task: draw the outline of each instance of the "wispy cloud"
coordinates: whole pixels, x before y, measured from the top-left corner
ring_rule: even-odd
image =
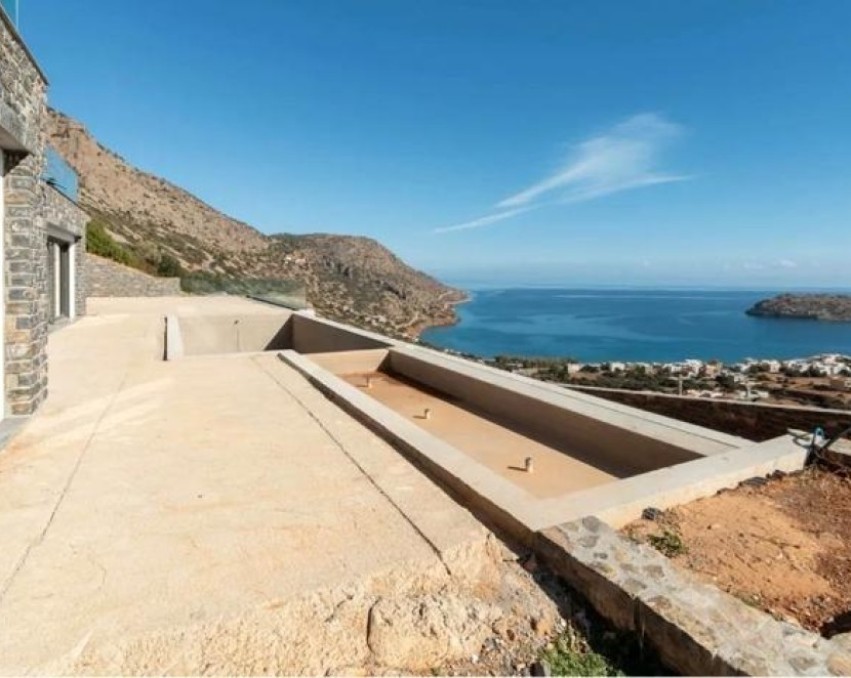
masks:
[[[634,116],[616,125],[604,134],[588,139],[576,145],[571,151],[566,162],[554,173],[529,187],[498,202],[494,207],[494,213],[457,225],[435,229],[435,234],[482,227],[552,203],[577,203],[640,187],[686,180],[691,177],[661,171],[658,167],[662,151],[682,134],[682,127],[653,112]]]
[[[791,270],[799,267],[798,263],[794,260],[784,258],[772,261],[761,260],[761,261],[748,260],[741,263],[741,268],[747,271],[775,271],[779,269]]]
[[[521,213],[528,212],[535,207],[519,207],[490,215],[466,222],[450,226],[437,228],[432,232],[437,233],[443,233],[447,232],[465,230],[477,228],[510,218]]]

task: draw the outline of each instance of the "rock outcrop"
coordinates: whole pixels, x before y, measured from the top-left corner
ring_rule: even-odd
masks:
[[[747,315],[756,316],[807,319],[836,322],[851,322],[851,295],[831,294],[783,294],[761,301],[746,311]]]

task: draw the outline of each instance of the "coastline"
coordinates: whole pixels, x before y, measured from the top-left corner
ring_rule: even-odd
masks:
[[[412,341],[419,341],[422,333],[431,328],[451,327],[460,323],[460,319],[454,307],[473,301],[473,294],[471,291],[458,289],[452,291],[461,293],[461,298],[443,301],[446,306],[447,318],[441,318],[437,317],[427,321],[421,321],[413,323],[407,330]]]

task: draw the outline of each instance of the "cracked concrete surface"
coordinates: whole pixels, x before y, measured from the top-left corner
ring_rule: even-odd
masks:
[[[465,510],[452,501],[389,446],[333,405],[272,354],[205,356],[161,362],[163,314],[280,312],[252,302],[226,298],[91,299],[91,316],[50,335],[50,400],[0,455],[0,671],[4,673],[286,673],[337,670],[370,662],[366,625],[369,611],[382,597],[419,597],[452,592],[485,607],[472,613],[487,621],[494,613],[471,592],[492,589],[499,581],[500,554],[492,536]]]

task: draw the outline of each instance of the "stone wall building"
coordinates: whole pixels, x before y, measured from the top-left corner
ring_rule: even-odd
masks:
[[[74,203],[72,191],[61,192],[48,172],[45,128],[47,80],[17,30],[14,13],[17,5],[1,2],[0,7],[0,170],[0,228],[0,258],[3,262],[3,274],[0,278],[0,299],[4,319],[0,340],[4,353],[0,366],[3,400],[0,412],[3,416],[32,414],[46,397],[48,386],[47,339],[50,321],[65,317],[71,319],[84,311],[84,301],[79,297],[85,216]]]

